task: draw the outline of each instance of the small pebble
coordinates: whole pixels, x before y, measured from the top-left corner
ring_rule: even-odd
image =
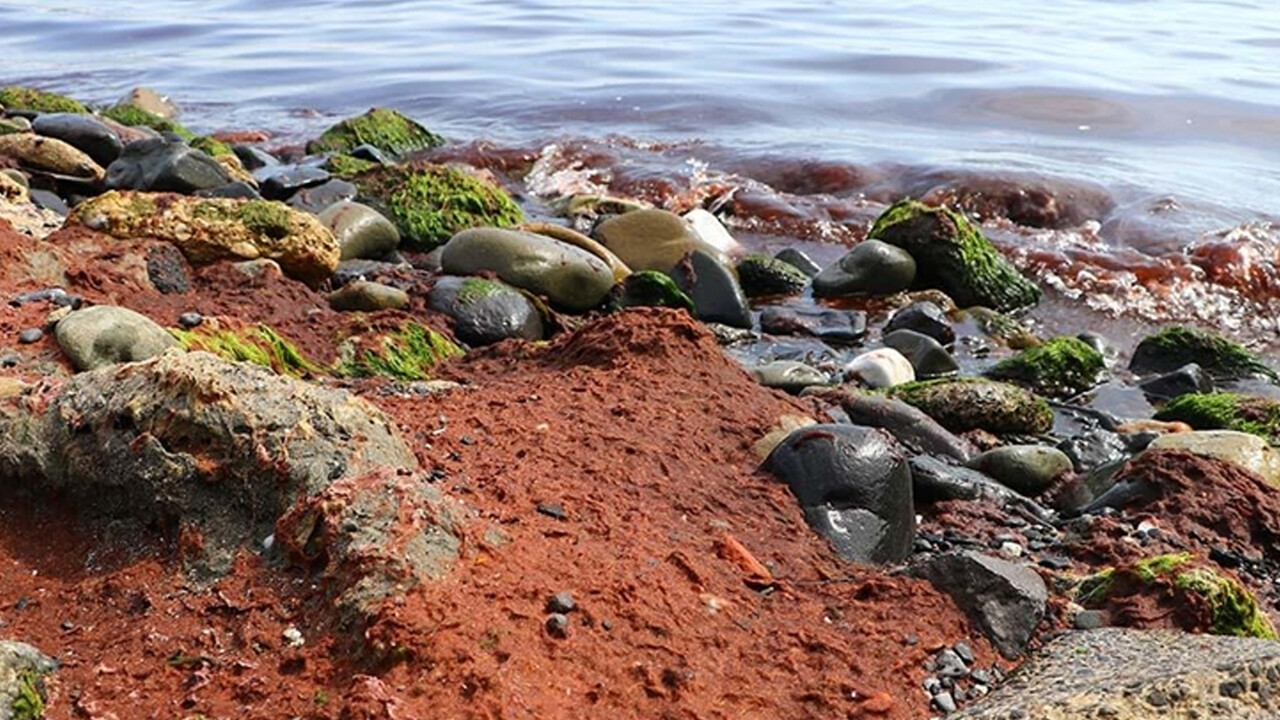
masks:
[[[558,520],[563,520],[567,519],[567,514],[563,506],[557,503],[538,503],[536,509],[538,513],[552,517]]]
[[[204,318],[201,313],[193,311],[181,313],[178,319],[179,324],[185,328],[193,328],[201,324]]]
[[[955,701],[950,693],[944,692],[934,695],[932,699],[936,707],[945,714],[955,712],[957,708]]]
[[[287,645],[294,648],[301,647],[305,644],[305,640],[301,632],[295,626],[289,626],[282,631],[282,635]]]
[[[551,613],[566,614],[571,612],[577,608],[571,591],[561,591],[549,597],[546,604],[546,610]]]
[[[1073,624],[1076,629],[1083,630],[1091,630],[1100,628],[1105,625],[1105,616],[1103,612],[1098,610],[1083,610],[1076,614],[1073,620]]]
[[[15,353],[10,353],[0,358],[0,367],[9,368],[14,367],[21,361],[21,356]]]
[[[953,648],[954,652],[967,664],[974,662],[975,658],[974,654],[970,646],[963,641],[956,644]]]
[[[546,630],[550,636],[560,638],[566,638],[569,630],[569,620],[566,615],[559,613],[553,613],[547,617],[545,624]]]
[[[1040,558],[1038,562],[1041,566],[1056,570],[1064,570],[1069,568],[1071,564],[1071,560],[1065,556],[1047,555]]]
[[[44,336],[43,330],[36,328],[29,328],[21,331],[18,337],[19,343],[24,344],[31,344],[40,341]]]

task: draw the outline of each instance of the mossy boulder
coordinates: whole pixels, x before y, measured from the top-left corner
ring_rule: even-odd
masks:
[[[1277,373],[1246,348],[1213,332],[1184,326],[1174,326],[1162,330],[1141,340],[1134,351],[1129,367],[1134,373],[1147,374],[1171,372],[1194,362],[1215,379],[1239,379],[1259,375],[1276,383]]]
[[[891,206],[876,220],[868,234],[868,239],[876,239],[903,248],[916,259],[917,269],[914,286],[918,288],[937,288],[947,292],[960,307],[979,305],[1002,311],[1009,311],[1033,305],[1040,299],[1041,290],[1018,272],[981,233],[978,229],[959,213],[944,207],[932,207],[913,200],[903,200]]]
[[[1275,445],[1280,444],[1280,402],[1275,399],[1249,396],[1226,392],[1192,393],[1182,395],[1172,400],[1153,416],[1159,420],[1184,422],[1197,430],[1232,430],[1256,435]]]
[[[44,677],[58,669],[58,663],[36,648],[25,643],[8,640],[0,640],[0,718],[7,720],[37,720],[43,717],[47,698]]]
[[[1035,435],[1047,432],[1053,425],[1053,414],[1046,400],[1027,390],[1012,384],[976,378],[945,378],[903,384],[889,389],[888,394],[918,408],[951,432],[965,432],[971,430],[983,430],[997,434]]]
[[[693,302],[666,273],[650,270],[643,270],[632,274],[616,285],[613,291],[614,298],[610,305],[616,309],[643,306],[681,308],[693,314],[695,308]]]
[[[278,374],[297,378],[321,373],[324,369],[306,358],[295,346],[269,326],[262,324],[240,330],[224,329],[211,322],[207,322],[191,330],[170,330],[185,350],[193,351],[206,351],[230,361],[251,363],[272,369]]]
[[[397,330],[390,332],[372,332],[363,337],[353,338],[342,350],[343,356],[335,368],[335,374],[352,377],[386,377],[406,381],[429,380],[437,365],[449,358],[462,355],[463,351],[445,335],[411,321],[406,321]]]
[[[0,89],[0,106],[14,110],[23,110],[44,113],[88,113],[88,109],[78,101],[59,94],[22,86],[8,86]]]
[[[360,174],[378,167],[379,163],[345,154],[335,154],[328,157],[321,167],[332,175],[342,179],[351,179]]]
[[[339,262],[339,244],[332,232],[313,215],[295,210],[282,203],[262,200],[206,199],[171,194],[113,191],[80,203],[68,220],[121,239],[155,238],[167,241],[178,247],[194,266],[226,260],[249,260],[264,258],[276,261],[287,275],[308,283],[317,283],[332,275]]]
[[[444,144],[445,140],[396,110],[381,108],[373,108],[362,115],[344,120],[327,129],[321,136],[307,144],[307,152],[312,154],[329,153],[348,153],[362,145],[370,145],[392,156],[399,157],[413,152],[434,148]]]
[[[1001,361],[987,371],[987,376],[994,379],[1010,381],[1044,395],[1059,397],[1076,395],[1095,387],[1106,368],[1102,354],[1080,339],[1073,337],[1058,337],[1022,351],[1016,355]]]
[[[510,228],[523,220],[523,212],[507,192],[495,184],[456,167],[426,163],[377,168],[353,178],[363,200],[380,211],[394,222],[401,233],[403,250],[426,251],[444,243],[460,231],[480,227]]]
[[[126,126],[133,127],[140,126],[150,128],[159,132],[171,132],[189,141],[195,138],[194,134],[175,121],[130,104],[118,104],[100,111],[101,116]]]
[[[1115,568],[1108,568],[1085,578],[1076,588],[1076,601],[1087,608],[1107,609],[1113,623],[1122,624],[1127,618],[1142,617],[1143,613],[1125,612],[1143,606],[1141,598],[1154,596],[1166,611],[1160,616],[1183,630],[1221,635],[1278,639],[1272,623],[1250,592],[1233,579],[1199,562],[1188,552],[1155,556]]]
[[[783,260],[763,254],[751,254],[744,257],[737,263],[736,270],[743,292],[749,297],[756,297],[776,295],[793,295],[801,292],[809,284],[809,277],[800,269]]]

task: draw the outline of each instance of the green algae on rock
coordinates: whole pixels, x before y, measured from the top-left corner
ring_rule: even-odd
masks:
[[[902,200],[889,207],[875,222],[867,236],[905,249],[916,259],[918,269],[915,283],[917,287],[932,287],[944,290],[962,307],[981,305],[1001,311],[1009,311],[1034,305],[1040,298],[1041,290],[1017,271],[981,233],[978,229],[959,213],[944,207],[931,207],[915,200]]]
[[[1023,351],[1012,357],[1002,360],[987,371],[986,375],[994,379],[1009,381],[1027,387],[1040,394],[1059,397],[1076,395],[1094,387],[1105,370],[1105,362],[1101,353],[1080,339],[1073,337],[1057,337]]]
[[[188,144],[193,148],[201,151],[213,158],[229,156],[235,158],[235,153],[229,145],[209,136],[197,136],[190,139]]]
[[[206,327],[207,323],[191,330],[170,329],[171,333],[187,351],[202,350],[231,361],[248,362],[272,369],[278,374],[297,378],[322,373],[324,369],[310,361],[291,343],[264,323],[241,331],[226,330],[213,327]]]
[[[972,320],[986,336],[1002,343],[1015,350],[1020,350],[1035,346],[1042,342],[1033,331],[1014,318],[986,307],[976,306],[963,310],[963,315]]]
[[[410,165],[377,168],[353,178],[363,199],[390,218],[401,232],[403,249],[426,251],[444,243],[461,230],[478,227],[510,228],[523,220],[523,212],[506,191],[495,184],[455,167],[428,163],[415,163]]]
[[[952,432],[964,432],[977,429],[999,434],[1037,435],[1046,432],[1052,427],[1053,415],[1047,401],[1034,393],[1012,384],[976,378],[944,378],[902,384],[889,389],[887,395],[901,400],[919,409]]]
[[[126,104],[119,104],[101,110],[99,114],[103,117],[127,126],[144,126],[160,132],[172,132],[186,140],[192,140],[196,135],[177,122],[132,105]]]
[[[652,270],[642,270],[632,274],[614,287],[609,307],[616,309],[645,306],[650,307],[664,307],[681,308],[693,314],[694,303],[667,274]]]
[[[321,167],[335,177],[348,180],[360,174],[378,167],[379,163],[340,153],[328,157]]]
[[[8,109],[32,111],[44,113],[58,113],[62,112],[83,114],[90,112],[83,104],[75,100],[59,94],[22,86],[7,86],[0,89],[0,106]]]
[[[1253,434],[1262,438],[1273,444],[1280,444],[1280,401],[1269,398],[1249,396],[1226,392],[1188,393],[1173,399],[1153,416],[1157,420],[1185,422],[1196,430],[1231,430]]]
[[[348,153],[361,145],[370,145],[393,156],[403,156],[412,152],[434,148],[444,144],[445,140],[396,110],[381,108],[373,108],[362,115],[344,120],[327,129],[321,136],[307,144],[307,152],[312,154],[329,153]]]
[[[763,254],[750,254],[740,259],[736,266],[738,278],[744,292],[749,297],[754,297],[774,295],[790,295],[799,293],[809,284],[810,278],[798,268],[782,260]]]
[[[1185,326],[1173,326],[1162,330],[1141,340],[1135,349],[1129,366],[1132,371],[1143,374],[1171,372],[1193,362],[1216,379],[1239,379],[1252,376],[1262,376],[1274,382],[1278,381],[1277,373],[1246,348],[1214,332]]]
[[[335,374],[354,377],[386,377],[407,381],[427,380],[436,366],[443,361],[463,354],[462,350],[446,336],[412,321],[404,323],[397,332],[377,335],[373,340],[362,343],[363,348],[349,348],[346,355],[335,368]]]
[[[153,238],[167,241],[178,247],[192,264],[207,264],[224,260],[249,260],[264,258],[275,260],[286,274],[308,283],[317,283],[331,276],[339,263],[340,249],[335,236],[313,215],[292,209],[283,203],[259,200],[197,198],[174,194],[112,191],[79,204],[68,220],[121,239]]]

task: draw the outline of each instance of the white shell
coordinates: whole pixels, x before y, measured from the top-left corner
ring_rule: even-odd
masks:
[[[847,378],[859,380],[863,385],[872,388],[886,388],[915,380],[915,371],[909,360],[897,350],[890,348],[879,348],[862,354],[853,359],[845,368]]]

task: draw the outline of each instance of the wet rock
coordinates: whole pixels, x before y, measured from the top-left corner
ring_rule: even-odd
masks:
[[[844,367],[846,378],[851,381],[855,381],[866,387],[876,389],[892,387],[916,380],[915,371],[910,361],[898,351],[892,348],[881,348],[858,355]]]
[[[755,366],[750,371],[760,384],[793,393],[798,393],[805,388],[813,386],[824,386],[832,383],[829,375],[806,364],[795,361],[780,360]]]
[[[1036,304],[1041,296],[1039,288],[1021,275],[967,219],[950,209],[928,206],[914,200],[903,200],[891,206],[877,219],[868,234],[868,238],[880,240],[906,250],[915,260],[919,269],[913,287],[942,289],[961,307],[982,306],[1004,312]]]
[[[774,257],[779,260],[785,262],[798,269],[809,278],[813,278],[821,272],[821,267],[815,262],[805,253],[798,249],[789,247],[777,252]]]
[[[414,251],[428,251],[446,242],[461,231],[473,228],[509,228],[523,220],[523,212],[507,192],[495,183],[456,167],[419,162],[409,164],[374,168],[355,177],[353,181],[359,190],[361,201],[379,211],[394,222],[401,234],[403,248]]]
[[[541,340],[544,330],[541,314],[531,301],[516,289],[497,281],[470,277],[440,276],[430,292],[429,303],[432,309],[446,314],[455,319],[454,333],[458,340],[472,347],[484,346],[507,339]]]
[[[1014,506],[1031,509],[1037,517],[1048,517],[1044,509],[1038,509],[1022,495],[996,481],[982,472],[940,458],[922,454],[914,456],[909,461],[912,472],[914,494],[917,503],[929,503],[953,500],[990,500],[1000,507]]]
[[[768,306],[760,312],[760,324],[761,332],[774,335],[789,335],[810,336],[832,344],[855,344],[863,339],[867,333],[866,315],[863,311],[794,307]]]
[[[809,277],[796,267],[775,258],[760,254],[752,254],[744,257],[737,263],[736,271],[744,293],[749,297],[798,294],[808,285]]]
[[[828,399],[837,402],[853,424],[883,428],[899,441],[918,452],[947,457],[966,462],[975,454],[974,448],[966,441],[954,435],[920,410],[902,401],[868,393],[842,391],[823,395]]]
[[[0,640],[0,718],[7,720],[37,720],[42,717],[47,697],[44,678],[58,669],[58,662],[29,644],[11,640]]]
[[[1145,452],[1165,450],[1180,450],[1225,461],[1253,472],[1280,488],[1280,454],[1265,440],[1255,435],[1227,430],[1210,430],[1185,433],[1170,433],[1162,435],[1152,441]]]
[[[330,179],[330,173],[320,168],[308,166],[292,166],[278,169],[270,168],[257,174],[260,185],[260,191],[266,199],[275,200],[287,200],[295,193],[303,188],[314,187],[322,184]]]
[[[890,395],[917,407],[954,433],[980,429],[997,434],[1036,435],[1048,432],[1053,422],[1053,414],[1046,400],[1017,386],[986,380],[965,378],[935,380],[910,383],[890,389]]]
[[[987,370],[986,375],[992,378],[1016,383],[1043,395],[1054,397],[1069,397],[1083,393],[1097,385],[1106,368],[1102,354],[1076,337],[1056,337],[1022,351],[1012,357],[1004,359]]]
[[[1194,362],[1214,379],[1239,379],[1254,376],[1261,376],[1275,381],[1278,375],[1255,355],[1242,346],[1212,332],[1188,327],[1174,326],[1142,339],[1135,348],[1129,366],[1130,370],[1138,374],[1169,373]]]
[[[39,209],[53,213],[60,217],[66,217],[69,212],[69,208],[66,202],[54,192],[47,190],[36,188],[29,191],[30,199],[33,205]]]
[[[612,291],[616,299],[616,304],[619,308],[636,307],[668,307],[684,309],[692,314],[694,310],[693,302],[667,274],[658,271],[642,270],[629,275]]]
[[[668,273],[691,252],[699,248],[718,260],[724,260],[723,253],[703,241],[683,218],[668,211],[656,209],[642,209],[616,216],[605,221],[595,228],[593,236],[632,270],[654,270]]]
[[[189,311],[181,314],[178,319],[179,325],[187,329],[196,327],[203,323],[204,318],[201,313],[193,311]]]
[[[568,591],[561,591],[549,597],[546,604],[546,612],[553,613],[567,614],[576,610],[576,604],[572,592]]]
[[[154,357],[177,345],[177,341],[163,328],[147,317],[126,308],[111,306],[96,306],[74,311],[57,323],[54,334],[56,341],[77,371],[92,370],[115,363],[140,361]]]
[[[1169,372],[1142,381],[1139,386],[1147,396],[1155,400],[1169,400],[1185,394],[1196,393],[1208,394],[1214,392],[1215,386],[1212,378],[1197,363],[1188,364]]]
[[[701,208],[696,208],[685,213],[682,217],[688,223],[694,234],[707,246],[714,249],[717,256],[727,263],[726,257],[739,250],[741,246],[731,235],[720,220],[713,213]]]
[[[104,168],[118,158],[123,148],[123,142],[105,123],[91,115],[76,113],[46,113],[38,116],[32,123],[32,128],[38,135],[57,139],[67,143],[88,155],[96,164]]]
[[[1225,392],[1206,394],[1192,393],[1182,395],[1170,401],[1153,416],[1155,420],[1182,422],[1197,430],[1227,429],[1254,434],[1274,444],[1280,443],[1280,400]]]
[[[1014,318],[986,307],[970,307],[963,311],[962,316],[972,321],[989,338],[1013,349],[1023,349],[1037,345],[1042,341],[1032,330]]]
[[[287,202],[291,207],[318,215],[325,209],[337,203],[355,200],[359,193],[357,186],[345,180],[337,179],[332,179],[312,187],[304,187],[290,196]]]
[[[800,503],[810,526],[826,537],[843,557],[849,561],[876,564],[899,562],[910,554],[915,532],[911,480],[904,453],[891,436],[882,430],[850,425],[814,425],[794,431],[769,456],[765,466],[787,484]]]
[[[0,134],[0,155],[14,158],[24,169],[51,174],[92,183],[101,182],[105,171],[86,153],[61,140],[29,133]]]
[[[1047,589],[1041,577],[1032,569],[993,557],[969,552],[959,552],[938,555],[911,566],[910,572],[929,581],[939,590],[951,596],[983,632],[1001,654],[1010,659],[1019,657],[1044,614],[1047,601]]]
[[[132,107],[165,119],[172,119],[177,117],[179,113],[179,108],[168,96],[146,87],[135,87],[119,99],[116,104],[117,107]]]
[[[190,288],[190,267],[179,249],[169,244],[154,244],[147,249],[146,267],[148,279],[154,288],[163,294],[180,294],[188,292]]]
[[[331,276],[339,261],[339,246],[332,233],[312,215],[293,210],[282,204],[268,201],[245,201],[226,199],[201,199],[181,196],[112,191],[78,205],[71,221],[120,239],[153,238],[167,241],[178,247],[194,266],[225,260],[266,258],[276,261],[289,276],[310,283],[316,283]]]
[[[476,228],[459,232],[445,244],[441,257],[442,270],[448,274],[469,275],[490,271],[507,283],[546,297],[554,304],[572,311],[584,311],[600,305],[613,286],[613,274],[606,263],[589,252],[545,236],[526,232],[493,228]]]
[[[943,346],[952,344],[955,339],[955,332],[943,309],[935,303],[927,301],[918,301],[898,310],[891,316],[884,328],[885,334],[898,330],[910,330],[932,338]]]
[[[273,155],[253,145],[235,144],[231,146],[233,152],[246,170],[251,172],[262,168],[280,165],[280,161]]]
[[[350,201],[341,201],[327,207],[318,216],[320,222],[328,228],[338,240],[341,260],[361,258],[370,259],[380,259],[397,248],[400,241],[399,232],[391,221],[370,207]]]
[[[44,333],[42,329],[38,328],[28,328],[19,332],[17,341],[21,344],[32,344],[38,342],[43,339]]]
[[[1058,444],[1058,449],[1064,452],[1071,461],[1076,472],[1088,472],[1097,467],[1127,458],[1130,454],[1129,443],[1118,434],[1107,430],[1095,429],[1065,439]]]
[[[227,170],[210,156],[191,147],[179,138],[159,137],[136,141],[126,145],[118,158],[106,168],[106,185],[110,188],[191,194],[197,191],[215,188],[228,184],[233,180]]]
[[[813,294],[818,297],[831,297],[853,295],[887,295],[909,289],[917,272],[916,262],[907,251],[877,240],[868,240],[860,243],[834,263],[823,269],[813,280]]]
[[[258,200],[263,199],[255,187],[245,182],[239,181],[234,181],[227,184],[213,188],[195,191],[194,196],[208,198],[218,198]]]
[[[972,460],[970,466],[990,476],[1002,484],[1027,497],[1035,497],[1041,494],[1059,477],[1072,471],[1072,461],[1061,451],[1056,448],[1042,445],[1010,445],[996,448],[983,453]]]
[[[934,338],[912,330],[898,329],[883,335],[882,340],[883,344],[898,351],[910,361],[917,377],[923,380],[953,376],[959,373],[959,365],[953,356]]]
[[[382,108],[373,108],[363,115],[344,120],[330,127],[318,138],[307,144],[307,154],[350,153],[359,146],[369,145],[394,157],[399,157],[417,151],[430,149],[444,144],[445,140],[398,111]]]
[[[751,328],[752,322],[747,299],[733,272],[715,256],[701,249],[695,249],[669,272],[675,283],[693,301],[695,317],[705,322],[714,322],[740,328]]]
[[[328,301],[331,308],[338,311],[359,311],[372,312],[388,309],[405,309],[409,303],[409,296],[404,290],[380,283],[358,280],[347,284],[329,295]]]

